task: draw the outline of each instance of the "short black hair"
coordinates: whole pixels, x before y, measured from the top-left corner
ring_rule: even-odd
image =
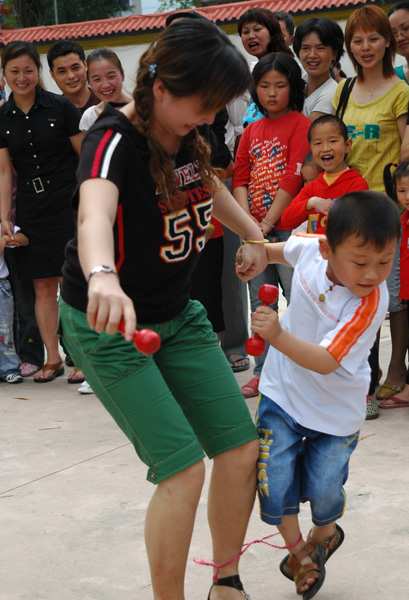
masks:
[[[295,25],[293,17],[288,13],[284,11],[274,11],[273,13],[279,22],[280,21],[285,22],[286,28],[290,36],[294,35],[295,27]]]
[[[301,69],[295,59],[282,53],[275,52],[268,54],[259,60],[255,66],[252,73],[253,79],[251,90],[251,94],[254,101],[264,115],[265,110],[261,105],[258,99],[257,92],[257,85],[263,75],[270,70],[275,70],[283,74],[287,77],[290,87],[290,93],[289,106],[294,110],[302,111],[304,103],[304,98],[305,82],[302,77]]]
[[[390,16],[398,10],[402,9],[405,10],[409,11],[409,1],[401,1],[396,4],[389,10],[388,15],[389,16]]]
[[[313,121],[310,127],[307,135],[309,144],[311,141],[313,128],[321,124],[332,123],[338,127],[341,134],[346,142],[348,139],[348,131],[347,127],[343,121],[338,117],[334,115],[329,114],[325,114]]]
[[[349,236],[357,236],[362,238],[362,244],[373,243],[378,250],[382,250],[389,241],[394,240],[398,242],[401,232],[401,226],[400,213],[393,201],[384,193],[373,191],[360,191],[345,194],[336,199],[329,210],[326,228],[326,236],[333,253]]]
[[[318,18],[314,17],[308,19],[300,24],[296,30],[293,45],[294,51],[298,57],[303,39],[308,34],[315,32],[318,36],[323,45],[331,47],[334,51],[336,53],[335,62],[339,61],[344,53],[344,34],[339,24],[327,18]]]
[[[47,54],[47,60],[50,70],[53,71],[54,61],[57,58],[61,56],[65,56],[71,53],[77,54],[83,63],[86,59],[85,54],[83,48],[77,43],[71,40],[59,40],[52,45],[49,50]]]

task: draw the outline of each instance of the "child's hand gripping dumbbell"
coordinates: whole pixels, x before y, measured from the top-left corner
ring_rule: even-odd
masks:
[[[262,302],[264,306],[268,306],[276,302],[278,297],[278,289],[276,286],[268,284],[264,284],[260,287],[258,297]],[[256,332],[253,337],[249,337],[245,345],[245,349],[246,353],[255,356],[260,356],[263,354],[265,347],[265,342]]]

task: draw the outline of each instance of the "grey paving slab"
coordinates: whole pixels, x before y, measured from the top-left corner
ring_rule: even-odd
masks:
[[[146,473],[127,440],[95,397],[78,395],[76,385],[68,385],[65,376],[47,384],[35,384],[31,378],[19,385],[0,384],[0,581],[0,599],[8,600],[152,600],[152,594],[143,538],[144,516],[153,488],[145,479]],[[409,460],[408,445],[409,409],[382,411],[381,418],[364,424],[359,445],[352,458],[347,490],[347,511],[341,522],[347,536],[344,545],[328,563],[326,583],[317,596],[321,600],[407,600],[409,577],[407,569],[409,554]],[[285,552],[262,544],[253,544],[243,557],[241,571],[247,590],[254,600],[296,599],[293,585],[280,574],[277,567]],[[194,556],[210,559],[210,540],[206,520],[207,483],[199,507],[186,576],[186,600],[206,600],[211,578],[210,569],[193,563]],[[276,531],[260,521],[255,503],[246,541],[262,538]],[[386,321],[381,342],[381,363],[385,373],[391,352]],[[309,527],[309,510],[303,506],[301,521],[305,534]],[[242,386],[249,378],[249,371],[236,376]],[[256,400],[251,398],[248,405],[254,414]],[[270,541],[280,544],[282,539],[278,536]],[[212,464],[207,461],[207,476]]]

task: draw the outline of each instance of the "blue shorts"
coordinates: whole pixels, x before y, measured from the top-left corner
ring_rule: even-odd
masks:
[[[258,493],[262,520],[273,525],[281,525],[283,516],[299,514],[301,502],[310,501],[313,524],[320,526],[331,523],[343,515],[346,499],[343,487],[348,475],[349,457],[357,445],[359,432],[347,437],[341,437],[310,430],[300,425],[274,402],[268,397],[260,395],[256,425],[260,441],[260,453],[257,467],[258,475]]]

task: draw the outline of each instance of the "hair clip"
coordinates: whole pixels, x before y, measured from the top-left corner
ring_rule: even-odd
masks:
[[[154,78],[156,73],[157,64],[155,63],[154,63],[150,65],[149,70],[149,76],[150,78]]]

